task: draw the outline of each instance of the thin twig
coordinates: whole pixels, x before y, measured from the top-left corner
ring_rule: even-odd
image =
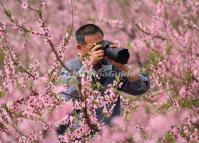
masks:
[[[128,13],[127,15],[125,8],[126,10],[125,6],[124,6],[122,1],[118,1],[120,4],[119,5],[122,9],[124,15],[129,22],[134,24],[135,27],[140,31],[145,34],[154,37],[152,38],[157,38],[162,40],[166,40],[167,39],[159,35],[154,36],[149,32],[148,32],[143,29],[136,23],[129,18]]]
[[[196,26],[196,28],[193,28],[199,32],[199,27],[197,22],[196,21],[196,20],[192,14],[187,4],[186,5],[186,0],[183,0],[183,4],[190,16],[192,20]]]

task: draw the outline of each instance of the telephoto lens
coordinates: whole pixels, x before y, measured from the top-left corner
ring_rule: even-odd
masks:
[[[107,57],[112,59],[117,62],[123,64],[127,64],[128,62],[128,60],[130,56],[128,49],[124,48],[112,48],[108,47],[112,44],[110,41],[106,40],[103,40],[97,44],[101,44],[102,46],[103,51],[104,49],[105,56],[107,56]]]

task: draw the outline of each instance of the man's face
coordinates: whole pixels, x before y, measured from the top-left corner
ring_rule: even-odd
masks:
[[[88,53],[91,49],[93,46],[93,44],[99,42],[103,40],[103,35],[99,32],[96,33],[91,35],[86,35],[84,38],[85,44],[80,46],[82,47],[77,49],[79,49],[82,56],[83,57],[88,54]]]

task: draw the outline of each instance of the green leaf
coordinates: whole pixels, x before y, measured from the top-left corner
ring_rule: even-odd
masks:
[[[197,141],[193,141],[190,143],[199,143]]]
[[[199,99],[194,99],[192,102],[193,105],[199,107]]]
[[[164,17],[167,21],[169,16],[166,10],[164,12]]]
[[[182,108],[188,108],[192,106],[193,105],[193,101],[192,98],[188,98],[190,99],[182,100],[181,105]]]
[[[29,35],[29,31],[25,30],[23,30],[23,35],[25,39],[28,39]]]
[[[179,29],[178,28],[180,24],[180,19],[176,17],[177,18],[174,18],[171,22],[172,25],[174,29],[178,31]]]
[[[5,56],[3,50],[4,49],[0,49],[0,68],[2,68],[3,67],[4,57]]]
[[[189,71],[187,71],[185,72],[183,78],[184,76],[183,81],[186,86],[187,84],[188,86],[190,79],[191,81],[191,72]]]
[[[161,55],[159,53],[152,51],[150,51],[149,55],[148,59],[149,57],[149,63],[154,64],[152,65],[157,66],[158,63],[161,58]]]
[[[5,8],[4,12],[7,16],[7,17],[11,18],[12,15],[10,10],[6,9]]]
[[[164,111],[165,111],[171,107],[171,103],[169,102],[162,104],[159,109],[159,110]]]
[[[127,45],[128,50],[129,49],[133,48],[132,44],[130,43],[132,42],[128,42]]]
[[[172,45],[168,42],[166,44],[166,50],[167,54],[170,54],[172,49]]]
[[[96,82],[95,85],[95,86],[98,90],[103,87],[100,82]]]
[[[0,98],[6,95],[5,94],[3,91],[0,91]]]
[[[153,3],[156,4],[160,1],[158,0],[152,0]]]
[[[176,143],[174,136],[169,132],[165,135],[165,140],[169,143]]]
[[[74,85],[78,83],[77,77],[75,76],[71,76],[69,80],[67,81],[71,84]]]

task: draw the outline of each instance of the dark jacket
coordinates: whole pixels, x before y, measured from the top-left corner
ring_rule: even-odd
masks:
[[[127,93],[131,95],[136,95],[134,96],[140,95],[146,92],[150,87],[150,81],[149,76],[139,73],[139,79],[134,81],[130,81],[126,76],[122,76],[121,78],[121,82],[122,82],[118,88],[119,90]],[[98,65],[96,69],[97,72],[100,73],[109,71],[116,73],[122,72],[120,70],[115,67],[108,61],[104,59]],[[79,57],[78,56],[74,58],[65,63],[66,66],[71,70],[75,72],[79,72],[83,71],[83,67]],[[65,93],[74,95],[78,95],[75,86],[71,85],[67,90],[60,93],[60,96],[64,98],[66,101],[70,99],[71,97],[63,93]],[[72,76],[70,73],[63,68],[62,67],[60,74],[60,78],[63,82],[67,82]],[[100,79],[100,83],[104,86],[105,86],[112,83],[115,78],[114,76],[108,76],[103,77],[103,75]],[[117,115],[120,115],[120,97],[118,97],[118,98],[115,104],[116,104],[113,110],[112,116],[110,117],[113,117]],[[100,115],[101,110],[98,110],[97,112],[97,116],[99,120],[102,120],[102,117]],[[103,121],[107,123],[111,120],[109,120]]]

